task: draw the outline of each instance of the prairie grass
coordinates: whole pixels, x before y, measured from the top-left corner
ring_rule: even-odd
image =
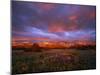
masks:
[[[15,74],[31,73],[49,72],[61,71],[65,71],[80,70],[95,69],[96,67],[96,55],[95,50],[84,50],[68,49],[70,50],[66,49],[51,49],[46,51],[40,52],[22,52],[20,53],[19,51],[19,54],[15,52],[12,55],[12,73]]]

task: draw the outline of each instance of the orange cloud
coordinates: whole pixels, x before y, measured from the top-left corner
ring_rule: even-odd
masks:
[[[43,38],[37,37],[38,38],[28,37],[14,37],[12,40],[12,42],[23,41],[35,41],[33,40],[42,41],[49,41],[51,39],[47,38]]]
[[[69,19],[72,20],[76,20],[77,18],[77,16],[73,15],[74,16],[70,16]]]
[[[90,18],[95,18],[96,16],[96,12],[92,12],[91,14],[90,12]]]
[[[50,10],[54,8],[56,6],[54,4],[46,3],[47,4],[40,3],[39,6],[41,9],[46,10]]]
[[[52,23],[49,28],[48,31],[51,32],[64,32],[65,30],[65,25],[63,23],[57,22],[56,23]]]

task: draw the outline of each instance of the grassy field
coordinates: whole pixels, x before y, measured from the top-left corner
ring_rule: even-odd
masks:
[[[12,73],[15,74],[33,73],[49,72],[65,71],[80,70],[95,69],[96,67],[96,51],[91,49],[92,50],[85,50],[69,49],[50,49],[46,50],[42,52],[33,52],[17,51],[13,51],[12,56]]]

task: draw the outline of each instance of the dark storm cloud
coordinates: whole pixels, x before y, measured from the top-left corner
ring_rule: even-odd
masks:
[[[75,5],[67,4],[69,5],[63,4],[45,3],[31,2],[13,1],[12,2],[12,34],[14,38],[17,37],[33,37],[33,38],[37,37],[53,39],[71,39],[81,39],[85,38],[86,39],[91,39],[89,38],[95,39],[95,30],[96,20],[95,22],[96,16],[96,8],[95,6],[91,6]]]

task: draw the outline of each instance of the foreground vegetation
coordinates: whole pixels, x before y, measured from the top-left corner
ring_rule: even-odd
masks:
[[[91,69],[95,69],[96,67],[96,57],[95,50],[84,50],[68,49],[49,49],[49,50],[41,52],[28,52],[22,51],[14,52],[13,50],[12,59],[12,73],[15,74],[29,73],[33,73],[48,72],[63,71],[81,70]]]

